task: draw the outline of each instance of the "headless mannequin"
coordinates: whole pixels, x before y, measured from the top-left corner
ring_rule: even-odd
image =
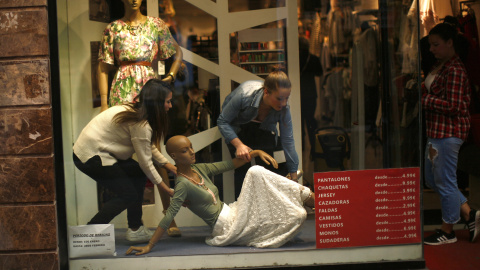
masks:
[[[138,26],[146,22],[147,17],[140,12],[140,7],[142,3],[142,0],[122,0],[125,11],[124,17],[120,19],[133,28]],[[97,71],[97,77],[101,101],[101,111],[108,109],[108,76],[109,72],[117,68],[113,65],[109,64],[99,60]],[[180,46],[172,38],[173,45],[176,51],[175,55],[175,59],[171,67],[167,76],[161,81],[169,82],[173,82],[181,65],[183,56]],[[168,209],[170,202],[170,197],[168,193],[162,189],[158,189],[161,197],[163,208]],[[157,170],[167,186],[170,187],[167,171],[165,168],[155,166]],[[181,234],[174,220],[172,222],[168,231],[169,236],[180,236]],[[130,228],[135,231],[139,228]]]

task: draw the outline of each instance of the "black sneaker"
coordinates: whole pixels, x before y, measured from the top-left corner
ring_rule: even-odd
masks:
[[[470,242],[474,242],[478,235],[480,231],[480,211],[472,209],[471,210],[469,214],[469,219],[470,220],[466,221],[466,227],[468,228],[469,232],[469,238]]]
[[[429,236],[424,239],[424,243],[428,245],[439,245],[451,243],[456,243],[457,239],[453,230],[452,233],[448,234],[443,231],[439,229],[437,229],[435,233]]]

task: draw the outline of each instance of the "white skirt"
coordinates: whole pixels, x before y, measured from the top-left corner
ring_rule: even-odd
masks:
[[[290,240],[297,234],[307,215],[303,202],[310,194],[310,189],[259,166],[252,166],[247,173],[238,200],[228,205],[224,204],[223,208],[216,222],[211,236],[206,238],[206,243],[213,246],[240,245],[261,248],[273,248],[281,246]]]

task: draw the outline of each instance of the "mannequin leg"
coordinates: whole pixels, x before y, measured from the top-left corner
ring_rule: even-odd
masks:
[[[181,233],[175,222],[175,220],[173,220],[167,230],[168,235],[171,237],[177,237],[181,236]],[[164,191],[159,189],[159,192],[162,203],[164,210],[164,214],[170,205],[170,196]],[[170,187],[170,182],[169,184],[167,170],[163,168],[157,167],[156,166],[157,170],[167,186]]]

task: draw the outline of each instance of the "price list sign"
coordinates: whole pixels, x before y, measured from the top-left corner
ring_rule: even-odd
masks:
[[[389,245],[415,243],[421,243],[420,200],[420,168],[402,168],[398,169],[389,169],[314,173],[315,189],[316,248],[329,248],[344,247]]]

